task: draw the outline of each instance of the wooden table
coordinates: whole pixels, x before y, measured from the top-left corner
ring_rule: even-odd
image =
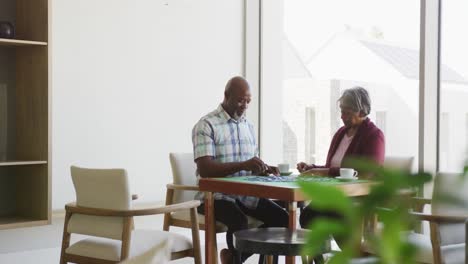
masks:
[[[213,199],[213,193],[218,192],[222,193],[249,196],[255,196],[261,198],[275,199],[284,201],[288,203],[289,221],[288,227],[292,230],[296,230],[296,216],[297,202],[308,200],[301,191],[296,182],[271,182],[257,181],[253,180],[255,176],[246,176],[242,177],[220,178],[200,178],[199,183],[200,191],[205,192],[205,264],[214,264],[217,260],[217,252],[214,252],[214,248],[215,225]],[[322,184],[333,185],[340,189],[349,196],[363,196],[369,194],[370,186],[375,183],[368,181],[362,181],[342,182],[336,181],[324,182]],[[287,257],[287,263],[294,263],[294,257]]]

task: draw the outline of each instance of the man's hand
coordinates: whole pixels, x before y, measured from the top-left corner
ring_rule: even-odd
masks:
[[[268,166],[267,174],[268,172],[268,174],[272,174],[276,176],[280,175],[280,171],[279,171],[278,167],[272,166]]]
[[[297,170],[302,173],[303,172],[313,168],[313,166],[310,166],[305,163],[305,162],[301,162],[297,164]]]
[[[268,170],[268,165],[265,164],[262,160],[257,157],[254,157],[246,161],[244,161],[244,164],[245,170],[250,171],[251,171],[255,174],[260,174],[258,175],[265,174]]]

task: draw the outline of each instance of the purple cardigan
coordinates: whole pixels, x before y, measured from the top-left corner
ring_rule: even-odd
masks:
[[[359,127],[343,158],[343,161],[351,157],[363,157],[374,161],[379,164],[383,164],[385,153],[385,140],[383,132],[367,117]],[[331,160],[347,130],[345,126],[342,126],[335,134],[331,142],[325,166],[320,166],[314,165],[314,168],[329,168],[329,174],[332,176],[339,176],[339,167],[330,167]]]

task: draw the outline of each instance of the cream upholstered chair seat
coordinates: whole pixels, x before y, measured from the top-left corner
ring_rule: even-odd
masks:
[[[191,240],[184,236],[179,234],[155,230],[136,230],[132,232],[130,245],[129,258],[130,258],[142,255],[146,251],[150,250],[153,245],[157,245],[167,240],[171,242],[171,246],[170,248],[171,252],[178,252],[188,250],[192,248],[192,244]],[[121,241],[117,240],[97,237],[91,237],[79,241],[66,249],[66,253],[100,259],[120,261],[121,257]]]
[[[141,254],[131,258],[119,263],[124,264],[165,264],[170,261],[171,253],[171,243],[169,240],[165,240],[158,244],[157,244]]]
[[[432,245],[431,242],[430,237],[427,235],[422,234],[413,232],[406,232],[405,235],[408,242],[413,245],[418,249],[415,259],[420,263],[425,263],[429,264],[433,263]]]
[[[156,255],[157,246],[161,244],[165,251],[170,244],[169,253],[171,260],[186,257],[193,257],[196,264],[201,264],[201,257],[196,208],[200,205],[199,201],[189,201],[168,206],[138,209],[133,209],[131,204],[132,196],[129,191],[128,178],[125,169],[89,169],[72,166],[71,170],[72,178],[76,193],[76,202],[65,205],[66,212],[60,260],[61,264],[69,262],[78,263],[115,263],[126,260],[130,257],[137,257],[143,254]],[[171,213],[179,211],[190,211],[190,226],[192,230],[192,240],[177,234],[164,231],[152,230],[133,230],[133,216],[140,216]],[[70,245],[71,234],[81,234],[89,237]]]
[[[410,243],[418,248],[417,255],[416,253],[415,260],[419,263],[431,264],[434,263],[441,263],[434,261],[433,249],[431,239],[432,238],[428,235],[411,232],[408,233],[406,238]],[[440,246],[441,257],[445,264],[465,264],[465,243],[458,243],[456,244],[452,244]]]
[[[407,240],[410,244],[414,245],[418,250],[415,259],[418,263],[433,264],[432,247],[430,236],[426,235],[412,231],[409,232],[403,232],[402,237],[403,240]],[[375,254],[372,247],[368,243],[370,242],[365,240],[364,245],[364,250],[368,253]],[[380,232],[383,228],[383,224],[382,226],[380,222],[377,231]]]
[[[465,243],[460,243],[456,244],[441,246],[441,254],[442,258],[446,264],[465,264]]]

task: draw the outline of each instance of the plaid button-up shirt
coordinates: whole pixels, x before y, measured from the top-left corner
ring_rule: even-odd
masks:
[[[253,125],[243,117],[238,120],[232,119],[228,113],[224,109],[220,104],[218,108],[200,119],[194,127],[192,131],[192,138],[194,154],[194,160],[201,157],[208,156],[212,156],[214,160],[221,163],[236,162],[242,162],[252,158],[258,155]],[[258,202],[258,198],[254,197],[231,195],[215,193],[213,199],[222,199],[232,201],[238,200],[247,207],[251,209],[256,209]],[[251,171],[240,171],[236,173],[226,177],[251,175]],[[204,193],[200,192],[194,197],[204,202]],[[201,177],[197,171],[197,178]]]

